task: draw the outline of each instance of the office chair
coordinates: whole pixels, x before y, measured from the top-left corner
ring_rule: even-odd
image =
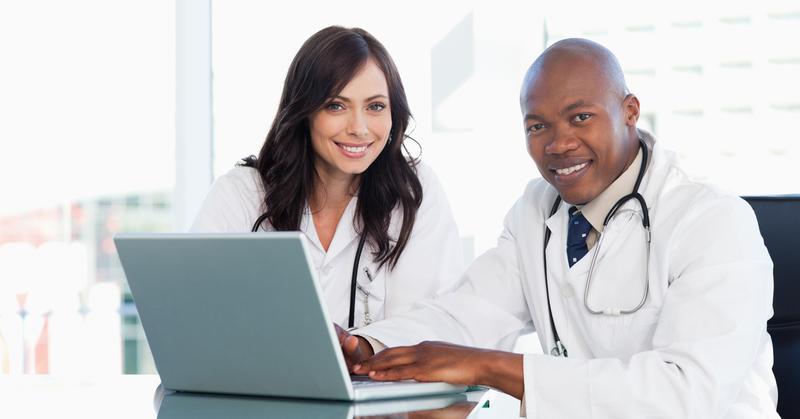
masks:
[[[773,367],[778,389],[778,414],[784,418],[800,418],[800,350],[800,195],[787,195],[783,196],[752,196],[743,198],[752,206],[758,221],[761,233],[774,265],[774,297],[773,302],[774,316],[767,322],[767,329],[772,338],[774,350],[774,363]]]

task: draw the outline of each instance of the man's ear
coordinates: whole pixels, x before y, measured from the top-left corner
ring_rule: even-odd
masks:
[[[634,127],[639,119],[640,113],[640,104],[638,98],[633,94],[628,94],[625,98],[623,102],[623,108],[626,126]]]

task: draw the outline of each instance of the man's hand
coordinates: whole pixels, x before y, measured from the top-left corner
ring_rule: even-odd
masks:
[[[361,337],[352,335],[338,325],[334,323],[335,328],[338,338],[348,369],[351,373],[355,373],[352,365],[364,362],[373,355],[373,349],[366,339]]]
[[[522,361],[522,355],[460,346],[442,342],[424,342],[414,346],[390,348],[382,351],[371,358],[355,364],[353,371],[358,374],[368,374],[372,379],[380,381],[391,381],[409,379],[425,382],[441,381],[453,384],[472,385],[485,385],[493,387],[513,396],[521,399],[524,387]]]

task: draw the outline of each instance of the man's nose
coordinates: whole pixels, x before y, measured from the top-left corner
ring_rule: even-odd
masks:
[[[552,138],[545,146],[545,152],[548,154],[562,154],[577,149],[579,145],[579,141],[572,128],[570,127],[553,127]]]

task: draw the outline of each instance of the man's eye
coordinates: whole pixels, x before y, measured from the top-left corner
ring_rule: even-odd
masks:
[[[576,122],[583,122],[591,118],[592,116],[591,114],[587,113],[579,113],[573,117],[573,121]]]
[[[326,107],[327,110],[335,111],[339,111],[344,109],[344,106],[341,104],[337,102],[332,102],[326,105]]]
[[[536,123],[538,124],[533,124],[528,127],[527,130],[528,133],[533,133],[538,131],[544,128],[546,126],[545,125],[541,123]]]
[[[374,103],[373,103],[368,106],[368,109],[372,111],[381,111],[386,108],[386,105],[382,103],[378,102]]]

